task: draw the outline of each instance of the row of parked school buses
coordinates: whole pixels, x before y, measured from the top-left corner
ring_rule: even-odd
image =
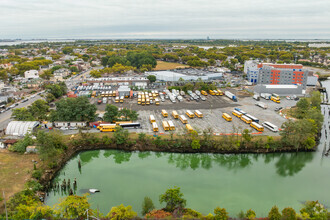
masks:
[[[209,90],[209,94],[215,96],[221,96],[225,94],[219,89],[215,90]],[[201,92],[203,95],[207,95],[206,91],[202,90]]]
[[[153,91],[149,92],[151,93],[145,92],[140,92],[138,93],[138,97],[137,101],[138,105],[149,105],[155,103],[155,105],[159,105],[160,103],[160,101],[158,97],[159,94],[157,90]]]
[[[269,122],[266,122],[262,123],[262,125],[259,124],[259,119],[253,116],[238,108],[235,108],[232,112],[233,115],[240,119],[247,124],[248,124],[253,128],[260,132],[263,132],[265,127],[274,132],[276,132],[278,131],[278,127]]]
[[[188,124],[187,116],[192,119],[193,118],[196,116],[198,118],[203,118],[203,114],[198,110],[195,110],[194,113],[192,111],[188,110],[187,110],[185,114],[187,115],[180,115],[176,112],[178,111],[172,111],[172,117],[181,121],[186,127],[189,132],[193,131],[194,130],[190,124]],[[175,126],[172,120],[167,120],[169,121],[164,120],[163,122],[162,120],[162,126],[165,131],[175,130]],[[159,130],[159,128],[154,115],[150,115],[149,118],[151,124],[154,132],[158,132]],[[161,113],[161,114],[164,118],[168,118],[169,116],[168,112],[166,110],[162,110]]]

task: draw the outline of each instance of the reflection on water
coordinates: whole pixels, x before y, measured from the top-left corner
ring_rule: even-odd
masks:
[[[293,176],[301,171],[307,163],[311,162],[315,154],[306,152],[292,153],[283,153],[261,154],[189,154],[169,153],[137,152],[127,152],[115,150],[105,150],[102,155],[106,158],[112,158],[116,164],[120,164],[130,162],[132,154],[136,154],[140,160],[144,160],[154,154],[157,158],[166,157],[169,164],[181,170],[192,169],[192,170],[203,169],[208,170],[214,166],[222,167],[234,172],[251,166],[261,158],[266,165],[274,161],[276,169],[276,173],[281,176]],[[85,166],[101,155],[99,150],[94,151],[89,151],[78,154],[83,166]]]

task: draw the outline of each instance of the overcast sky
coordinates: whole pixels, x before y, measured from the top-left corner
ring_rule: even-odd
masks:
[[[210,38],[272,39],[330,39],[330,0],[0,0],[0,39],[9,38],[139,38],[205,38],[210,35]]]

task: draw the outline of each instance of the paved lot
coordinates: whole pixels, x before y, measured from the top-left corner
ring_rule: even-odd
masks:
[[[114,103],[113,99],[111,103],[119,107],[126,107],[138,111],[139,116],[138,121],[141,123],[142,129],[131,129],[132,132],[143,132],[151,134],[153,133],[151,124],[149,121],[149,116],[154,115],[159,128],[159,133],[169,133],[169,131],[165,132],[162,126],[162,120],[172,120],[176,127],[175,133],[185,133],[185,125],[178,119],[174,119],[171,114],[174,109],[180,114],[185,114],[186,110],[200,110],[203,114],[205,118],[196,118],[192,119],[188,118],[188,122],[194,129],[200,133],[205,130],[211,127],[214,133],[235,133],[237,130],[241,131],[244,129],[252,129],[252,132],[257,132],[247,124],[231,114],[232,110],[236,107],[240,108],[246,112],[256,117],[260,120],[260,123],[267,121],[273,123],[279,127],[287,120],[274,111],[276,107],[290,107],[295,105],[297,101],[289,100],[282,98],[280,105],[269,100],[260,99],[260,101],[268,105],[268,109],[263,109],[255,105],[257,101],[250,97],[240,97],[238,102],[234,102],[223,96],[212,96],[208,95],[206,101],[191,101],[189,102],[185,100],[182,102],[173,103],[168,100],[161,102],[159,106],[154,105],[142,106],[137,104],[137,99],[125,99],[124,103]],[[224,112],[229,113],[233,118],[232,122],[227,122],[221,117]],[[164,118],[161,114],[161,109],[165,109],[169,114],[168,118]],[[266,129],[262,134],[271,135],[278,135]],[[104,111],[106,104],[98,105],[98,110]],[[90,102],[97,101],[97,99],[95,99]]]

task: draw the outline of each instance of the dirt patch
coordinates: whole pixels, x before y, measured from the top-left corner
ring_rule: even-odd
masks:
[[[179,68],[185,68],[189,66],[187,65],[186,65],[178,63],[174,63],[161,61],[157,61],[157,66],[152,70],[167,70]]]
[[[2,190],[6,191],[5,192],[6,200],[13,195],[23,189],[26,182],[31,176],[33,168],[33,164],[32,160],[39,161],[38,155],[34,154],[27,154],[25,155],[11,152],[5,149],[0,149],[0,186],[1,198],[2,196]],[[0,207],[3,207],[3,202],[0,202]]]

